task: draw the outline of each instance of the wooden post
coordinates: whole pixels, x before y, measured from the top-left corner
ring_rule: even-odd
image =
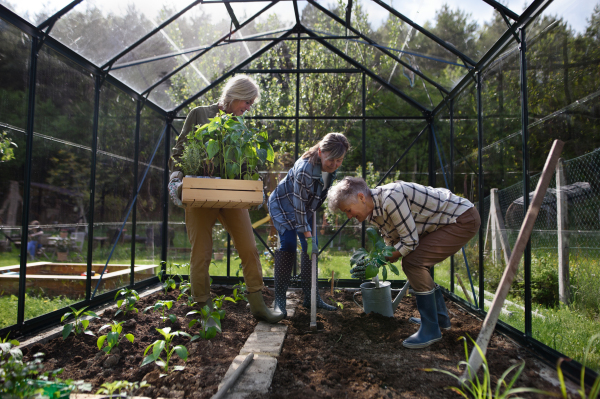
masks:
[[[310,254],[312,258],[311,279],[311,312],[310,331],[317,331],[317,323],[316,319],[317,309],[317,304],[316,302],[318,285],[317,282],[317,265],[318,249],[315,241],[313,237],[313,247],[312,254]],[[313,225],[312,234],[316,236],[316,210],[313,214]]]
[[[497,323],[498,318],[513,281],[517,273],[519,263],[529,239],[549,184],[558,162],[564,143],[559,140],[555,140],[553,144],[540,178],[530,206],[528,210],[523,223],[512,254],[506,267],[492,303],[483,324],[478,338],[476,342],[484,357],[487,350],[489,341]],[[483,359],[476,347],[474,347],[471,352],[469,363],[462,377],[464,381],[475,377]],[[525,197],[529,193],[523,193]]]
[[[464,293],[467,300],[470,304],[473,304],[473,301],[472,301],[470,296],[463,283],[463,282],[458,273],[455,273],[455,275]]]
[[[563,159],[560,158],[556,170],[556,186],[557,208],[557,221],[558,243],[558,271],[559,293],[559,300],[567,306],[570,301],[569,260],[568,205],[567,196],[563,189],[566,184],[566,180],[564,174],[564,168]]]

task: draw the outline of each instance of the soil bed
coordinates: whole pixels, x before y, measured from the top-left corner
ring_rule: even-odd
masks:
[[[437,368],[455,372],[459,362],[465,359],[462,335],[477,338],[482,322],[447,300],[453,329],[443,332],[443,340],[425,349],[412,350],[402,347],[402,340],[417,331],[418,327],[407,320],[412,316],[418,316],[414,297],[407,296],[399,305],[392,319],[374,313],[367,315],[352,300],[353,291],[335,292],[334,299],[345,307],[334,312],[318,311],[318,333],[310,333],[310,310],[299,305],[293,318],[282,321],[289,328],[269,393],[253,396],[260,398],[459,398],[457,394],[445,388],[457,384],[452,378],[437,372],[424,372],[422,368]],[[185,370],[170,372],[168,376],[159,378],[161,369],[153,363],[140,368],[145,348],[162,337],[155,328],[170,327],[174,330],[182,330],[194,335],[198,330],[197,326],[187,328],[190,317],[184,317],[191,310],[183,301],[175,302],[179,290],[165,294],[160,292],[140,300],[137,307],[140,313],[126,316],[118,315],[115,320],[133,319],[124,327],[124,333],[131,332],[136,337],[133,345],[124,339],[120,345],[120,357],[116,366],[104,365],[108,357],[96,347],[98,328],[114,319],[115,309],[107,310],[101,320],[92,320],[90,328],[97,336],[71,336],[65,341],[58,337],[44,345],[35,345],[26,352],[26,358],[37,352],[45,353],[45,369],[65,368],[61,378],[82,379],[92,383],[94,392],[105,382],[117,380],[139,381],[146,380],[153,386],[136,393],[151,397],[180,398],[210,398],[215,393],[228,368],[257,324],[242,300],[237,305],[225,300],[223,307],[227,313],[222,323],[223,333],[208,341],[199,339],[191,343],[186,338],[176,337],[173,345],[184,344],[190,353],[187,363],[175,356],[170,366],[185,365]],[[543,366],[532,354],[501,335],[494,333],[488,349],[488,359],[493,380],[497,381],[505,370],[517,362],[526,361],[526,368],[515,385],[549,390],[551,385],[538,374]],[[142,313],[142,309],[155,303],[159,299],[173,299],[175,304],[169,313],[177,315],[177,323],[162,322],[157,312]],[[231,296],[232,289],[214,286],[211,294]],[[265,302],[271,305],[273,298],[272,290],[264,290]],[[323,298],[331,298],[330,294],[321,290]],[[534,395],[520,395],[531,398],[542,397]],[[301,300],[301,293],[293,293],[297,298]]]

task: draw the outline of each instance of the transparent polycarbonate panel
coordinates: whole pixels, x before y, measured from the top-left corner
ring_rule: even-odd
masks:
[[[76,6],[68,13],[56,22],[51,32],[51,36],[57,39],[70,48],[98,65],[102,65],[150,32],[163,22],[190,4],[192,0],[178,0],[166,2],[156,2],[150,3],[143,0],[128,0],[117,4],[98,0],[85,0]],[[214,7],[218,5],[210,5]]]
[[[530,123],[555,114],[565,116],[571,114],[570,109],[586,103],[593,103],[600,92],[600,79],[597,72],[597,61],[600,56],[597,33],[600,22],[600,8],[593,3],[579,0],[573,1],[558,0],[554,2],[527,28],[528,92]],[[571,131],[581,137],[583,130]],[[569,132],[569,142],[573,138]],[[554,134],[558,138],[559,131]],[[593,149],[588,145],[587,150]]]
[[[296,82],[297,84],[296,74],[252,74],[252,78],[256,80],[260,88],[261,97],[259,102],[255,104],[247,116],[254,116],[290,117],[296,115]]]
[[[236,2],[230,4],[239,23],[243,24],[251,18],[253,20],[244,26],[241,31],[242,37],[237,38],[252,36],[259,34],[265,34],[269,32],[285,29],[289,29],[296,24],[294,8],[292,2],[280,2],[270,7],[255,18],[256,15],[268,6],[270,2]],[[299,9],[302,10],[307,3],[305,2],[298,2]]]
[[[190,259],[190,245],[185,226],[185,212],[183,208],[176,206],[169,197],[168,206],[168,224],[167,243],[168,247],[167,258],[168,263],[172,264],[174,263],[178,264],[189,263]],[[176,138],[182,131],[184,120],[178,119],[173,122],[171,130],[169,134],[170,150],[176,145]],[[162,241],[162,230],[161,232],[161,243]]]
[[[4,6],[29,22],[34,25],[38,25],[42,23],[50,17],[71,3],[73,0],[54,0],[40,1],[36,0],[20,1],[16,1],[0,0],[0,4]]]
[[[300,116],[342,116],[346,117],[351,116],[362,115],[362,75],[358,73],[320,73],[316,74],[302,74],[300,77],[301,86],[300,87]]]
[[[38,277],[28,295],[25,305],[27,318],[32,318],[55,309],[41,308],[37,306],[41,299],[53,300],[58,297],[67,297],[72,301],[82,300],[85,296],[85,280],[72,280],[69,275],[79,276],[86,271],[87,256],[89,204],[89,189],[91,170],[92,123],[94,80],[77,66],[45,46],[39,53],[37,68],[36,109],[32,154],[30,193],[28,256],[28,279],[34,279],[41,274],[54,274],[61,275],[57,282]],[[71,266],[71,271],[63,275],[63,265]],[[63,299],[60,306],[67,306]]]
[[[489,47],[489,43],[495,42],[506,30],[506,24],[499,13],[490,5],[481,0],[451,1],[440,4],[429,10],[424,9],[431,4],[414,0],[401,2],[388,0],[383,2],[394,10],[403,15],[433,35],[473,60],[477,62]],[[433,50],[437,45],[432,38],[417,38],[425,35],[385,8],[371,2],[365,2],[353,9],[353,18],[356,14],[356,20],[368,25],[377,36],[381,37],[380,44],[394,48],[421,49],[422,54],[435,55],[439,50]],[[519,13],[523,3],[519,3],[517,7],[511,10]],[[508,8],[512,9],[509,3]]]
[[[286,40],[279,43],[259,57],[248,63],[242,70],[249,69],[292,69],[296,68],[298,56],[297,55],[297,41],[293,40]],[[291,36],[296,38],[296,35]],[[301,44],[302,49],[303,44]]]
[[[373,79],[367,78],[367,96],[366,115],[378,117],[391,116],[422,118],[423,114],[417,108],[406,102],[403,98],[396,94],[397,92],[387,88]],[[423,86],[415,85],[416,90],[403,91],[404,94],[409,95],[411,94],[420,95],[424,93],[418,88]]]
[[[335,36],[346,35],[346,30],[345,25],[334,19],[308,2],[301,12],[301,21],[302,25],[319,36],[337,35]],[[345,15],[345,11],[342,11],[340,4],[327,4],[319,3],[324,7],[330,10],[334,14],[339,17],[341,15]]]

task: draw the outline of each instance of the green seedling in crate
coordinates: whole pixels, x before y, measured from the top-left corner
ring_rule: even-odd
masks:
[[[198,314],[202,317],[199,319],[194,319],[189,322],[188,327],[190,328],[196,324],[196,323],[200,322],[200,330],[199,335],[195,335],[192,339],[192,341],[200,337],[206,340],[212,339],[216,336],[217,332],[221,332],[221,315],[218,311],[212,310],[207,304],[199,311],[195,310],[188,313],[186,316],[194,315]]]
[[[163,329],[156,329],[164,338],[164,340],[158,340],[148,346],[144,352],[144,356],[146,356],[142,361],[141,366],[154,362],[166,372],[162,376],[169,373],[169,365],[172,355],[177,354],[183,361],[187,361],[188,356],[188,352],[186,347],[182,345],[178,345],[172,348],[171,349],[172,340],[177,336],[183,336],[191,339],[191,335],[182,331],[178,331],[171,333],[171,327],[167,327]],[[179,371],[184,369],[184,366],[174,366],[174,370]],[[163,351],[166,353],[166,358],[163,360],[160,356]],[[147,356],[146,355],[152,347],[152,353]]]
[[[77,310],[70,306],[71,311],[64,314],[61,319],[61,323],[71,316],[75,316],[75,322],[73,323],[66,324],[63,328],[62,334],[63,340],[67,338],[72,331],[76,335],[83,333],[89,335],[94,336],[93,332],[92,332],[86,328],[89,326],[90,321],[82,317],[87,316],[93,318],[100,318],[97,314],[91,311],[85,311],[86,307],[81,308],[83,309]]]
[[[115,316],[122,312],[126,315],[129,312],[133,312],[138,313],[138,309],[135,306],[136,302],[140,299],[139,294],[134,290],[127,288],[123,288],[117,292],[115,296],[115,301],[119,295],[125,298],[117,300],[117,305],[119,309],[115,314]],[[121,307],[124,303],[125,305],[122,310]]]
[[[172,314],[165,316],[165,311],[172,308],[174,302],[171,300],[168,301],[158,300],[155,304],[147,307],[143,311],[144,314],[149,310],[160,311],[161,315],[161,320],[164,324],[168,318],[172,323],[176,323],[176,315]]]
[[[118,380],[116,381],[103,383],[96,393],[97,395],[102,394],[108,395],[111,399],[114,394],[118,392],[118,397],[121,397],[121,393],[124,391],[125,393],[129,392],[130,393],[138,389],[152,386],[145,381],[140,382],[129,382],[125,380]]]
[[[97,341],[98,349],[103,350],[106,354],[110,354],[111,350],[118,346],[122,337],[120,337],[122,330],[122,326],[123,322],[118,322],[113,321],[112,324],[107,324],[101,327],[98,331],[101,331],[107,328],[111,328],[111,332],[105,335],[100,336]],[[132,343],[134,342],[134,338],[133,334],[129,333],[123,336]],[[106,345],[103,349],[103,346],[106,342]]]

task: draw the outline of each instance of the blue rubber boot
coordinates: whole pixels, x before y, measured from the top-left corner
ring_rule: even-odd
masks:
[[[304,293],[303,302],[303,306],[307,308],[311,307],[312,269],[312,261],[308,254],[304,252],[301,252],[301,276],[303,295]],[[317,304],[317,308],[324,309],[330,311],[335,311],[337,308],[326,303],[322,300],[317,289],[316,298]],[[318,277],[318,265],[316,272]]]
[[[440,329],[449,330],[451,329],[451,324],[444,298],[439,285],[436,284],[435,293],[435,298],[437,311],[438,323]],[[420,325],[422,319],[414,317],[409,318],[409,322]]]
[[[442,336],[438,323],[435,293],[435,289],[428,292],[415,292],[417,307],[421,316],[421,324],[418,332],[403,341],[403,346],[412,349],[425,348],[438,341],[441,340]]]
[[[295,262],[296,253],[276,250],[274,253],[275,266],[274,267],[274,289],[275,293],[274,310],[282,313],[287,318],[286,303],[286,293],[290,283],[293,266]]]

